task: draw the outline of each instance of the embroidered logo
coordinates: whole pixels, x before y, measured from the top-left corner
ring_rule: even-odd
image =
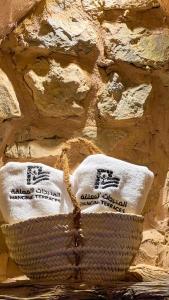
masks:
[[[95,189],[105,189],[110,187],[114,187],[116,188],[118,187],[120,182],[120,178],[116,177],[117,176],[113,176],[113,171],[102,169],[97,169],[97,172],[95,184]]]
[[[43,171],[41,166],[28,166],[27,169],[27,184],[30,185],[34,185],[42,181],[47,180],[47,182],[50,178],[49,174],[51,173],[47,171]]]

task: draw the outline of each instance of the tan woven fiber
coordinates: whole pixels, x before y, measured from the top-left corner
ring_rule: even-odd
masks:
[[[80,205],[71,189],[69,163],[68,158],[70,149],[73,144],[84,144],[87,148],[90,154],[102,152],[89,141],[81,138],[68,140],[64,145],[63,144],[61,158],[64,174],[64,179],[66,186],[74,207],[73,213],[60,215],[43,217],[32,219],[12,225],[3,225],[2,228],[11,256],[21,268],[26,275],[33,279],[50,280],[54,280],[58,283],[62,283],[85,282],[91,284],[98,284],[105,285],[110,284],[114,280],[119,280],[123,278],[140,246],[142,237],[143,217],[138,215],[117,213],[116,212],[106,213],[81,214]]]
[[[88,150],[90,154],[98,153],[102,153],[101,150],[90,141],[86,139],[78,137],[80,138],[77,138],[71,139],[64,143],[62,147],[61,160],[62,164],[62,168],[64,172],[64,179],[66,187],[73,204],[74,208],[74,225],[76,229],[79,229],[80,227],[80,222],[79,224],[80,218],[80,205],[77,200],[71,189],[70,177],[70,173],[68,157],[68,152],[70,151],[72,144],[84,144]]]
[[[6,237],[7,244],[12,258],[18,263],[23,271],[32,279],[42,279],[49,280],[54,279],[58,282],[74,282],[75,270],[78,270],[79,277],[75,280],[97,284],[106,284],[114,280],[118,280],[124,277],[125,273],[128,269],[132,260],[138,249],[141,241],[142,233],[143,217],[135,215],[116,213],[105,213],[101,214],[81,214],[81,230],[83,234],[83,245],[75,248],[74,241],[73,214],[66,215],[52,216],[33,219],[13,225],[4,225],[2,229]],[[74,251],[79,255],[80,259],[78,269],[75,263]]]
[[[61,157],[62,166],[64,173],[64,180],[67,190],[68,193],[72,201],[74,208],[73,213],[73,217],[74,229],[75,227],[76,231],[74,234],[74,246],[77,251],[78,246],[79,248],[83,243],[83,238],[80,228],[81,230],[81,215],[80,204],[77,200],[75,195],[73,193],[71,188],[70,177],[70,173],[68,157],[68,152],[70,151],[72,144],[84,144],[88,150],[90,154],[97,153],[101,153],[101,150],[97,147],[90,141],[86,139],[82,138],[75,138],[77,139],[73,139],[69,140],[63,145]],[[75,279],[79,279],[80,269],[79,267],[81,258],[80,256],[80,252],[76,251],[74,251],[75,265],[76,266],[75,271]]]

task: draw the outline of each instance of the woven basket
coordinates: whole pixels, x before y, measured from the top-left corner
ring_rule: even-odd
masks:
[[[10,255],[20,267],[25,274],[32,279],[45,280],[55,280],[56,283],[79,282],[83,282],[93,284],[108,284],[115,280],[123,279],[140,245],[142,237],[143,217],[139,215],[116,213],[99,213],[81,214],[80,206],[72,192],[69,180],[69,172],[67,154],[71,140],[69,141],[63,149],[61,158],[63,162],[63,166],[66,186],[74,206],[74,210],[72,214],[41,217],[10,225],[3,225],[2,230],[6,238],[6,242],[9,249]],[[98,150],[91,145],[87,145],[91,153]],[[81,142],[87,143],[82,138]]]

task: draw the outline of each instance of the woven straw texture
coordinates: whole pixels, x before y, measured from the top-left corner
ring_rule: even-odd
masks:
[[[85,145],[90,154],[98,153],[102,152],[92,142],[82,138],[78,138],[70,140],[63,144],[62,152],[60,159],[64,173],[64,181],[69,195],[72,201],[74,208],[73,213],[66,215],[51,216],[32,219],[12,225],[3,225],[2,230],[6,238],[7,245],[11,256],[20,267],[26,275],[32,279],[49,280],[55,280],[56,283],[66,283],[85,282],[91,284],[108,284],[115,280],[119,280],[123,278],[131,263],[140,245],[142,237],[143,217],[137,215],[117,213],[81,214],[80,204],[73,193],[71,188],[70,179],[69,160],[68,155],[72,145]]]
[[[85,214],[81,215],[81,225],[80,234],[82,238],[82,242],[79,247],[75,247],[74,241],[79,232],[74,228],[73,221],[73,214],[37,218],[11,225],[3,225],[2,230],[6,237],[6,241],[12,258],[16,261],[27,276],[33,279],[55,280],[59,283],[68,282],[87,282],[91,284],[103,284],[108,283],[114,280],[119,280],[123,278],[131,263],[139,247],[141,241],[142,235],[143,217],[135,215],[116,213],[104,213],[102,214]]]

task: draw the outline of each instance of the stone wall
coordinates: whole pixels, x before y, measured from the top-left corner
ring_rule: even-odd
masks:
[[[28,161],[26,160],[40,161],[53,165],[57,159],[60,144],[71,137],[83,136],[92,140],[107,154],[131,162],[148,166],[155,174],[155,181],[144,210],[146,218],[143,248],[136,261],[165,266],[168,245],[164,236],[168,229],[165,221],[163,228],[159,227],[160,221],[169,217],[160,213],[167,209],[166,203],[160,201],[160,192],[165,182],[169,164],[169,122],[168,118],[169,112],[169,21],[156,0],[46,0],[42,0],[20,23],[14,31],[9,34],[0,46],[0,121],[1,157],[4,153],[3,162],[13,160]],[[77,149],[72,154],[72,168],[86,155],[85,149]],[[155,210],[158,206],[158,213]]]

